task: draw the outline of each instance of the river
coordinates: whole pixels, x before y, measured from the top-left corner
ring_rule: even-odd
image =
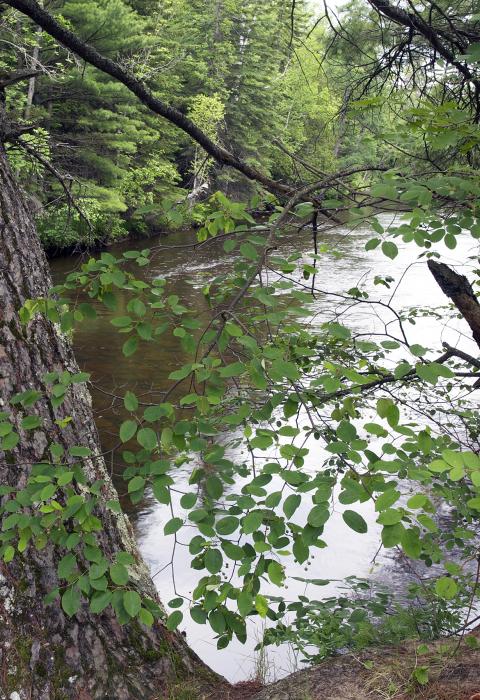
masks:
[[[141,351],[126,359],[120,350],[124,339],[109,322],[112,313],[99,305],[97,318],[82,325],[74,334],[75,351],[81,369],[91,373],[94,408],[103,448],[110,450],[118,439],[118,427],[123,417],[121,405],[110,394],[123,394],[127,388],[139,395],[143,392],[161,392],[169,387],[168,374],[188,359],[184,357],[177,338],[166,332],[158,343],[143,343]],[[335,254],[325,251],[318,263],[317,283],[319,288],[338,293],[364,283],[374,299],[388,300],[396,288],[394,300],[397,309],[413,306],[444,306],[446,301],[427,269],[425,259],[418,261],[417,256],[422,251],[413,244],[400,247],[400,254],[392,261],[384,257],[379,250],[365,252],[364,244],[373,234],[366,226],[353,230],[341,226],[319,237]],[[221,244],[216,242],[194,250],[182,246],[194,240],[194,232],[175,232],[161,239],[121,243],[109,249],[114,255],[131,248],[140,249],[163,244],[152,264],[141,271],[145,278],[165,277],[169,294],[176,294],[198,312],[199,317],[208,312],[207,302],[200,290],[211,278],[227,273],[231,266],[231,256],[225,253]],[[328,586],[309,592],[310,596],[331,595],[346,576],[368,577],[385,564],[385,557],[381,556],[372,561],[377,551],[379,530],[373,506],[368,503],[361,506],[361,511],[369,526],[368,534],[357,534],[345,527],[339,507],[327,524],[324,538],[330,546],[317,552],[308,571],[308,577],[336,580]],[[151,498],[134,507],[123,497],[122,502],[135,526],[141,550],[150,567],[163,602],[175,597],[170,561],[172,544],[171,539],[163,535],[163,525],[171,517],[168,509]],[[186,634],[189,644],[212,668],[234,682],[250,678],[256,673],[258,660],[253,648],[261,635],[261,628],[250,622],[250,638],[244,646],[235,640],[223,651],[217,651],[211,628],[194,624],[186,613],[181,628]],[[409,341],[440,349],[442,340],[455,345],[461,339],[462,349],[471,350],[468,328],[460,321],[455,320],[445,325],[433,319],[420,318],[409,329]],[[288,647],[280,648],[268,647],[267,652],[267,681],[280,677],[294,670],[298,661]],[[190,568],[188,552],[181,547],[175,554],[176,591],[189,595],[201,573]],[[388,319],[382,318],[369,307],[355,307],[342,322],[366,333],[374,333]],[[465,238],[453,252],[437,244],[443,262],[464,266],[468,256],[478,253],[474,240]],[[281,253],[302,251],[306,261],[311,250],[311,233],[306,229],[283,238]],[[331,318],[335,310],[331,298],[319,293],[312,304],[311,323],[320,325]],[[81,256],[53,259],[51,266],[55,281],[59,281],[81,262]],[[126,490],[120,475],[122,468],[113,454],[110,467],[120,495]],[[305,585],[290,578],[287,594],[290,599],[305,591]],[[381,285],[372,285],[375,275],[388,275],[396,280],[390,290]],[[288,573],[294,576],[306,576],[304,568],[289,562]],[[306,468],[316,470],[315,452],[311,450]],[[120,296],[120,306],[115,315],[121,315],[125,297]],[[389,214],[382,217],[385,225],[393,216]],[[278,595],[279,590],[272,587],[268,592]],[[393,334],[399,330],[391,326]]]

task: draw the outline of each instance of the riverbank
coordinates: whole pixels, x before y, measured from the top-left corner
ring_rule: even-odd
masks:
[[[260,689],[253,684],[240,684],[205,697],[209,700],[480,700],[480,648],[473,648],[469,645],[480,638],[480,630],[460,642],[455,638],[439,640],[428,645],[413,641],[398,646],[370,648],[358,653],[351,653],[331,658],[318,665],[295,673],[275,683]]]
[[[43,247],[48,260],[52,260],[62,257],[68,258],[87,253],[91,255],[96,255],[117,245],[124,244],[130,241],[133,245],[138,241],[143,241],[153,239],[166,237],[169,235],[169,231],[165,229],[152,229],[141,233],[133,232],[127,232],[123,235],[119,237],[105,238],[100,238],[89,241],[82,241],[80,240],[68,245],[50,244],[43,242]]]

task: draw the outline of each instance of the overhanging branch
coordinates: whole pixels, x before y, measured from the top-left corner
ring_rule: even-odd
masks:
[[[475,340],[480,349],[480,305],[469,281],[465,276],[457,273],[445,264],[437,262],[433,260],[429,260],[427,264],[429,269],[437,283],[448,298],[453,302],[460,313],[467,322],[472,330],[474,340]]]

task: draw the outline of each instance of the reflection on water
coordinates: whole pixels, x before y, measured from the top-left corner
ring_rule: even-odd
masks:
[[[76,355],[81,368],[92,375],[94,408],[103,448],[110,451],[118,442],[118,427],[123,417],[121,404],[113,398],[116,393],[122,397],[127,388],[135,392],[141,401],[142,394],[158,396],[169,388],[168,374],[187,360],[178,339],[168,332],[156,343],[143,343],[140,351],[126,359],[121,351],[124,338],[109,322],[112,312],[99,305],[97,319],[84,324],[74,335]],[[446,301],[427,269],[424,261],[416,261],[419,249],[412,245],[405,247],[394,261],[387,260],[378,250],[365,254],[364,244],[372,235],[367,228],[349,229],[338,227],[335,231],[326,233],[322,242],[338,252],[339,256],[325,253],[318,262],[317,287],[330,293],[344,291],[363,283],[375,299],[389,301],[393,292],[396,309],[412,306],[444,306]],[[194,233],[173,233],[161,242],[166,245],[156,255],[152,265],[134,272],[150,280],[155,277],[166,277],[168,293],[177,295],[196,311],[198,318],[207,317],[209,310],[204,295],[199,291],[211,278],[229,273],[232,258],[224,253],[222,245],[217,243],[192,250],[181,246],[194,238]],[[377,551],[379,529],[372,504],[366,502],[359,509],[369,526],[368,534],[357,534],[344,525],[339,505],[325,528],[324,539],[331,546],[317,551],[309,567],[288,563],[288,575],[341,580],[350,575],[365,577],[372,574],[372,561]],[[174,597],[175,589],[170,565],[172,541],[163,535],[163,525],[171,516],[168,508],[149,498],[134,508],[125,497],[123,503],[135,524],[142,551],[149,564],[164,603]],[[189,643],[210,666],[234,682],[247,678],[254,674],[254,647],[262,631],[253,622],[249,622],[249,641],[244,646],[235,640],[222,652],[217,651],[213,633],[209,627],[194,624],[186,613],[183,626]],[[432,319],[419,318],[416,324],[408,327],[409,341],[440,349],[442,340],[455,345],[461,335],[463,349],[469,350],[469,330],[458,320],[443,325]],[[342,322],[365,334],[383,332],[387,322],[390,334],[398,336],[399,328],[391,311],[361,305],[352,307],[342,318]],[[176,591],[189,597],[201,573],[190,568],[188,550],[180,546],[175,553]],[[338,312],[342,300],[318,292],[312,306],[311,324],[319,326]],[[310,234],[305,230],[284,237],[279,251],[282,255],[302,251],[307,261],[311,248]],[[288,649],[268,648],[268,656],[276,676],[281,676],[293,670]],[[444,262],[462,265],[470,254],[471,238],[453,252],[438,246]],[[70,257],[52,261],[52,271],[57,282],[80,262]],[[318,443],[313,443],[305,467],[315,473],[323,459]],[[121,496],[126,489],[120,476],[123,468],[113,455],[111,463],[112,474]],[[110,251],[115,254],[131,248],[151,247],[159,242],[150,240],[117,245]],[[305,584],[290,580],[285,597],[291,600],[306,592]],[[396,281],[389,290],[381,285],[372,285],[376,274],[392,276]],[[320,589],[307,591],[309,596],[332,595],[338,584],[332,583]],[[119,306],[114,315],[123,315],[128,299],[119,292]],[[300,523],[305,521],[308,505],[307,501],[294,516]],[[243,458],[238,452],[228,456],[238,463]],[[189,478],[185,465],[179,483]],[[276,595],[279,591],[272,585],[266,592]],[[376,559],[376,566],[381,565],[381,559]],[[392,216],[385,215],[385,224]]]

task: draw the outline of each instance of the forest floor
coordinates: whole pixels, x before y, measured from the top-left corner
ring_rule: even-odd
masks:
[[[361,652],[342,655],[329,659],[318,665],[295,673],[273,684],[264,687],[253,681],[225,687],[205,696],[205,700],[480,700],[480,648],[472,649],[463,642],[459,645],[458,640],[450,639],[430,644],[427,652],[419,654],[419,642],[410,642],[394,647],[370,648]]]

